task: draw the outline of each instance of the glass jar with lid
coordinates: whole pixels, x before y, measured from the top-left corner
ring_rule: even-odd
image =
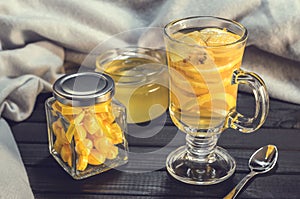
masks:
[[[116,86],[116,98],[123,104],[124,104],[127,110],[127,117],[128,123],[142,123],[150,121],[160,116],[167,111],[168,103],[168,69],[167,69],[165,57],[162,50],[138,47],[132,47],[118,48],[109,50],[101,54],[97,58],[95,71],[105,73],[109,75],[114,79]]]
[[[49,146],[50,152],[55,159],[64,169],[68,173],[75,179],[82,179],[108,170],[127,163],[128,159],[128,148],[125,133],[127,129],[126,114],[126,108],[119,102],[113,98],[114,92],[114,82],[112,78],[105,74],[90,72],[86,72],[66,75],[58,79],[53,86],[53,97],[49,98],[45,103],[47,119]]]

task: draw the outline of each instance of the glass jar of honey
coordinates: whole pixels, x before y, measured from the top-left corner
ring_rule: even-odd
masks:
[[[96,62],[96,71],[105,73],[109,75],[114,79],[116,86],[116,93],[115,97],[127,107],[127,117],[128,123],[141,123],[150,121],[165,113],[168,106],[168,73],[165,58],[160,50],[137,47],[126,47],[128,48],[113,49],[105,52],[98,56]]]
[[[70,75],[66,75],[58,79],[53,86],[53,97],[49,98],[45,103],[47,119],[49,146],[50,152],[55,159],[64,169],[68,173],[75,179],[82,179],[108,170],[127,163],[128,159],[128,148],[125,133],[127,128],[126,117],[126,108],[119,102],[113,98],[114,92],[114,82],[112,78],[105,74],[90,72],[84,72]]]

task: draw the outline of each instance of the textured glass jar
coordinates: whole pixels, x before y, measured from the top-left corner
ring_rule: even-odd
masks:
[[[66,75],[58,79],[53,86],[53,97],[49,98],[45,103],[47,119],[49,146],[50,153],[63,168],[68,173],[75,179],[82,179],[97,174],[101,173],[110,169],[127,163],[128,159],[128,148],[125,133],[127,129],[126,116],[126,108],[116,100],[112,98],[114,94],[114,82],[108,75],[90,72]]]

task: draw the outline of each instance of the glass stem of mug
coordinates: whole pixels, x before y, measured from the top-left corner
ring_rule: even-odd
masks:
[[[186,137],[187,158],[195,162],[213,162],[215,161],[214,150],[216,146],[218,138],[218,136],[217,135],[198,137],[187,134]]]

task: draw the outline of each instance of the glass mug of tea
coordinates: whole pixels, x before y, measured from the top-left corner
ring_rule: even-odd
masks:
[[[169,97],[170,101],[169,108],[170,115],[172,120],[177,127],[186,134],[186,145],[181,147],[170,153],[166,161],[166,166],[169,173],[178,180],[190,184],[206,185],[219,183],[228,178],[234,173],[236,165],[235,161],[223,148],[216,146],[219,135],[227,128],[233,128],[245,133],[253,132],[259,128],[264,122],[268,113],[269,103],[268,95],[265,84],[259,76],[253,73],[244,71],[240,68],[248,34],[247,29],[240,24],[231,20],[214,17],[196,16],[173,21],[166,25],[164,29],[164,36],[168,61],[169,75]],[[254,117],[249,118],[236,111],[236,107],[238,84],[244,84],[248,86],[252,89],[255,99],[256,104]]]

